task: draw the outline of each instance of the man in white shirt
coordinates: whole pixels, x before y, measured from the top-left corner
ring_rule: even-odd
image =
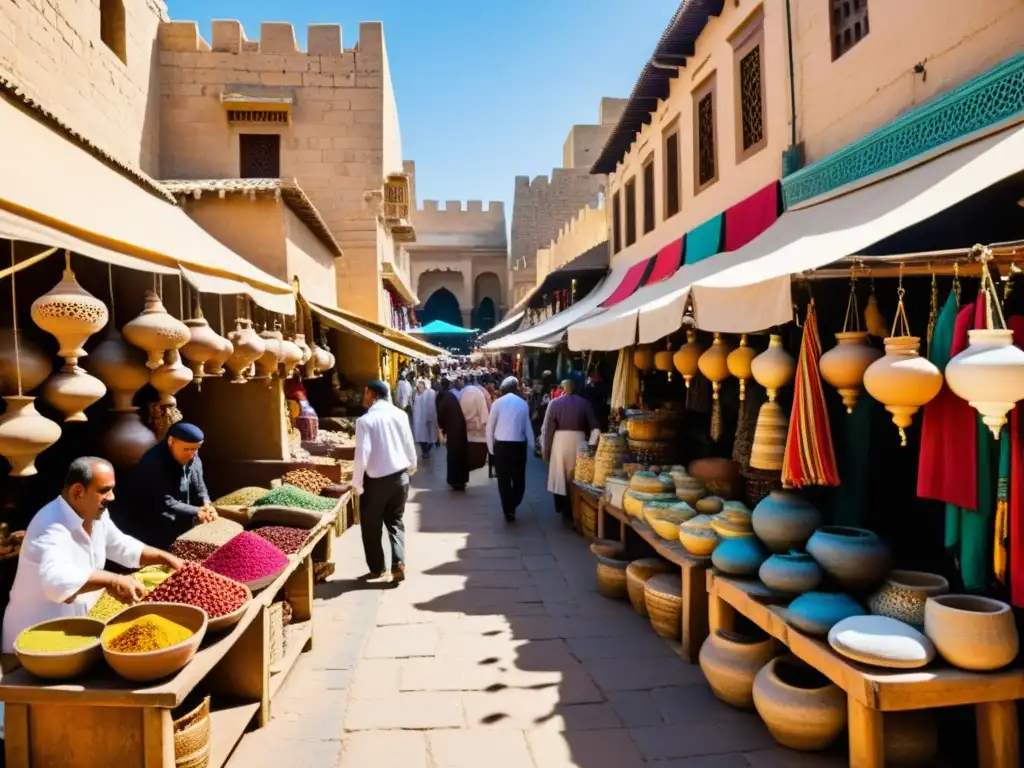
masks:
[[[509,376],[503,381],[500,388],[501,395],[492,406],[487,423],[486,438],[489,451],[493,455],[500,497],[506,522],[514,522],[516,510],[522,501],[525,491],[525,475],[527,456],[527,446],[532,446],[534,441],[533,430],[530,423],[528,403],[518,394],[519,388],[517,378]]]
[[[411,411],[413,392],[413,387],[411,382],[404,373],[399,378],[395,392],[395,406],[405,412],[411,419]]]
[[[8,605],[3,620],[2,647],[3,653],[12,653],[15,640],[22,630],[34,624],[51,619],[86,615],[105,588],[127,602],[137,602],[144,594],[143,585],[129,575],[118,575],[103,569],[108,559],[128,568],[137,568],[141,565],[165,564],[177,570],[183,563],[174,555],[145,545],[140,541],[121,532],[110,518],[106,507],[114,498],[115,474],[110,463],[95,457],[81,457],[71,463],[60,495],[37,512],[27,528]]]
[[[363,402],[368,412],[357,420],[353,478],[353,485],[360,498],[360,523],[364,552],[369,570],[366,580],[379,579],[385,575],[385,561],[381,540],[382,528],[386,528],[391,549],[391,581],[399,582],[405,579],[405,562],[404,545],[405,531],[403,518],[409,490],[409,475],[417,469],[417,454],[408,419],[403,412],[389,402],[389,388],[383,381],[375,380],[366,384]]]

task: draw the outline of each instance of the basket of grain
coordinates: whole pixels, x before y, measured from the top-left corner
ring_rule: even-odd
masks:
[[[211,738],[210,697],[206,696],[200,705],[173,723],[175,762],[175,768],[206,768],[209,763]]]

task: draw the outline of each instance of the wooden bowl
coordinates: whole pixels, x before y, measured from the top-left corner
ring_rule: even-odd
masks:
[[[217,632],[232,627],[238,623],[252,602],[252,592],[247,586],[243,585],[246,589],[247,597],[244,603],[237,609],[231,613],[222,615],[214,618],[212,617],[208,618],[207,630],[211,632]]]
[[[103,655],[110,667],[125,679],[140,682],[149,682],[170,676],[184,667],[194,656],[208,628],[208,617],[206,611],[200,608],[176,603],[142,603],[126,609],[112,619],[104,631],[104,638],[114,634],[112,629],[147,614],[155,614],[181,625],[193,631],[193,635],[186,640],[162,650],[134,653],[119,652],[109,649],[105,639],[103,643]]]
[[[105,625],[102,621],[86,617],[73,617],[44,621],[31,626],[22,632],[41,629],[72,631],[77,633],[95,636],[95,641],[87,646],[71,651],[45,652],[20,650],[16,638],[14,650],[19,661],[26,670],[37,677],[48,679],[69,679],[83,674],[102,658],[100,637]]]

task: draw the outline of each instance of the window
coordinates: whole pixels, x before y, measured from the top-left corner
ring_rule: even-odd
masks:
[[[127,63],[125,11],[122,0],[100,0],[100,36],[102,41],[123,63]]]
[[[617,253],[622,250],[621,228],[621,201],[620,194],[617,190],[613,195],[612,200],[612,212],[613,230],[612,234],[613,240],[613,253]]]
[[[643,168],[643,233],[645,234],[652,231],[655,226],[655,181],[654,160],[652,155],[647,161]]]
[[[832,11],[831,25],[833,60],[837,59],[849,50],[868,34],[869,30],[868,9],[868,0],[831,0]]]
[[[766,146],[764,57],[763,52],[764,40],[762,18],[759,14],[756,19],[743,25],[742,29],[731,39],[734,50],[735,112],[737,116],[736,131],[736,162],[740,163]]]
[[[636,181],[635,177],[627,182],[625,186],[625,202],[626,206],[625,221],[625,245],[628,247],[635,243],[637,238],[637,232]]]
[[[240,154],[240,178],[280,178],[280,136],[276,134],[241,134],[239,138]]]
[[[680,209],[680,197],[679,134],[675,128],[665,139],[664,155],[665,163],[665,212],[664,217],[667,219],[677,214]]]
[[[694,133],[695,194],[717,181],[717,156],[715,116],[715,79],[712,75],[694,94]]]

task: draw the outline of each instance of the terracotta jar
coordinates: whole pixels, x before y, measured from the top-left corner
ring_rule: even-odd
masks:
[[[919,355],[920,341],[918,337],[899,337],[885,338],[885,355],[870,365],[865,372],[863,379],[864,388],[870,395],[883,404],[893,416],[892,421],[899,428],[902,444],[906,445],[905,429],[910,426],[914,413],[940,393],[943,381],[942,374],[934,364]]]
[[[112,326],[108,330],[105,338],[86,359],[84,364],[87,369],[101,380],[112,393],[114,410],[130,409],[135,394],[149,382],[150,372],[146,366],[146,355],[137,347],[127,344],[118,330]]]
[[[185,325],[190,329],[190,340],[181,349],[181,355],[188,363],[195,379],[203,379],[206,375],[204,366],[213,359],[222,349],[219,340],[219,335],[215,333],[200,311],[197,317],[185,321]]]
[[[783,746],[802,751],[815,751],[824,749],[834,742],[846,727],[847,717],[846,694],[817,671],[791,656],[773,658],[758,673],[754,680],[752,694],[755,707],[773,737]]]
[[[755,428],[750,457],[750,466],[756,470],[781,471],[783,464],[788,431],[788,420],[778,403],[769,401],[764,403],[760,408]]]
[[[701,373],[712,383],[713,393],[713,399],[718,399],[721,382],[728,378],[730,374],[727,362],[730,350],[728,345],[719,333],[715,333],[711,347],[698,358],[698,367]]]
[[[652,369],[654,364],[654,354],[650,347],[639,347],[634,350],[632,358],[634,366],[641,371],[648,371]]]
[[[738,499],[742,494],[742,484],[741,467],[739,463],[730,459],[722,458],[706,458],[696,460],[690,463],[688,470],[689,474],[704,484],[710,494],[719,496],[725,499]]]
[[[869,599],[868,606],[873,614],[894,618],[919,628],[924,626],[925,604],[928,598],[945,594],[949,591],[949,582],[940,575],[923,572],[902,570],[895,570],[890,573],[882,587]]]
[[[1019,640],[1011,607],[1000,600],[974,595],[945,595],[928,598],[925,607],[925,633],[935,646],[937,651],[948,663],[966,670],[989,671],[1004,667],[1016,658],[1019,648]]]
[[[697,341],[697,331],[690,328],[687,332],[687,342],[673,355],[673,363],[677,371],[683,376],[686,387],[689,388],[692,380],[699,370],[699,359],[704,351]]]
[[[289,378],[297,366],[301,363],[302,355],[302,350],[292,341],[282,337],[281,346],[281,355],[279,358],[280,377],[284,379]]]
[[[796,362],[792,356],[783,348],[781,336],[772,333],[768,348],[762,353],[756,356],[751,364],[751,371],[754,379],[767,390],[769,402],[774,402],[779,389],[791,382],[795,374]]]
[[[739,397],[741,401],[745,400],[746,388],[746,381],[752,377],[751,363],[758,353],[748,345],[746,334],[742,334],[740,339],[739,346],[730,352],[727,358],[727,366],[730,374],[739,380]]]
[[[34,344],[27,340],[22,330],[15,331],[9,328],[0,329],[0,396],[18,395],[18,374],[20,369],[21,393],[26,394],[40,386],[52,374],[52,365],[50,359]],[[18,348],[16,356],[15,352],[15,334],[17,334]]]
[[[820,567],[810,555],[793,550],[785,554],[773,554],[759,568],[758,576],[764,584],[772,590],[786,594],[799,595],[816,589],[820,584],[824,575]]]
[[[750,709],[754,706],[753,697],[753,683],[757,674],[775,655],[774,645],[771,638],[762,632],[750,634],[717,630],[709,635],[702,645],[699,654],[699,664],[711,689],[717,698],[732,706],[743,709]]]
[[[111,411],[110,421],[99,437],[99,455],[112,463],[115,467],[122,468],[134,466],[148,450],[158,442],[156,435],[143,423],[136,407]]]
[[[997,440],[1010,411],[1019,400],[1024,399],[1024,352],[1014,345],[1013,331],[1001,329],[968,330],[969,346],[950,360],[945,369],[946,381],[953,393],[965,400],[981,414],[983,421]]]
[[[773,491],[758,503],[753,512],[752,518],[753,530],[771,551],[777,553],[786,552],[792,549],[801,549],[822,522],[820,512],[797,492],[783,489]]]
[[[868,367],[884,354],[867,343],[867,332],[841,332],[835,334],[837,345],[821,356],[819,364],[822,378],[829,384],[838,390],[848,413],[852,413],[861,392],[864,374]]]
[[[61,429],[59,425],[39,414],[34,405],[35,398],[27,396],[8,396],[3,398],[6,403],[6,411],[0,419],[0,453],[11,465],[10,477],[24,477],[38,474],[34,462],[37,456],[56,442],[61,437]]]
[[[174,395],[190,383],[193,377],[192,371],[181,363],[178,351],[174,350],[168,350],[166,356],[167,362],[151,373],[150,383],[161,396],[159,404],[165,406],[175,406],[177,402]]]
[[[84,422],[88,420],[84,410],[102,398],[106,392],[106,388],[101,380],[88,374],[80,367],[65,364],[59,372],[50,377],[44,385],[42,392],[43,399],[62,414],[65,422]]]
[[[147,291],[145,295],[145,306],[141,313],[123,327],[122,332],[125,339],[130,343],[146,352],[148,357],[146,366],[153,371],[164,364],[164,351],[180,348],[191,340],[191,332],[186,325],[169,314],[158,295],[152,291]]]
[[[252,374],[253,364],[264,354],[266,346],[264,340],[259,337],[251,327],[251,321],[246,318],[237,318],[236,323],[236,329],[229,334],[228,339],[232,343],[234,350],[226,363],[227,367],[234,375],[231,383],[245,383]]]
[[[105,326],[109,317],[106,305],[81,287],[68,263],[64,270],[62,280],[48,292],[34,301],[31,306],[31,316],[36,325],[56,338],[60,348],[57,354],[64,359],[66,364],[73,366],[87,354],[82,347],[87,339]]]
[[[232,344],[226,337],[217,334],[216,338],[217,350],[204,365],[204,372],[205,376],[222,376],[225,371],[225,363],[233,353],[234,349]]]
[[[806,548],[828,575],[838,582],[843,589],[855,594],[870,592],[882,583],[891,568],[891,556],[888,548],[874,532],[864,529],[841,526],[825,526],[817,529],[807,543]]]

